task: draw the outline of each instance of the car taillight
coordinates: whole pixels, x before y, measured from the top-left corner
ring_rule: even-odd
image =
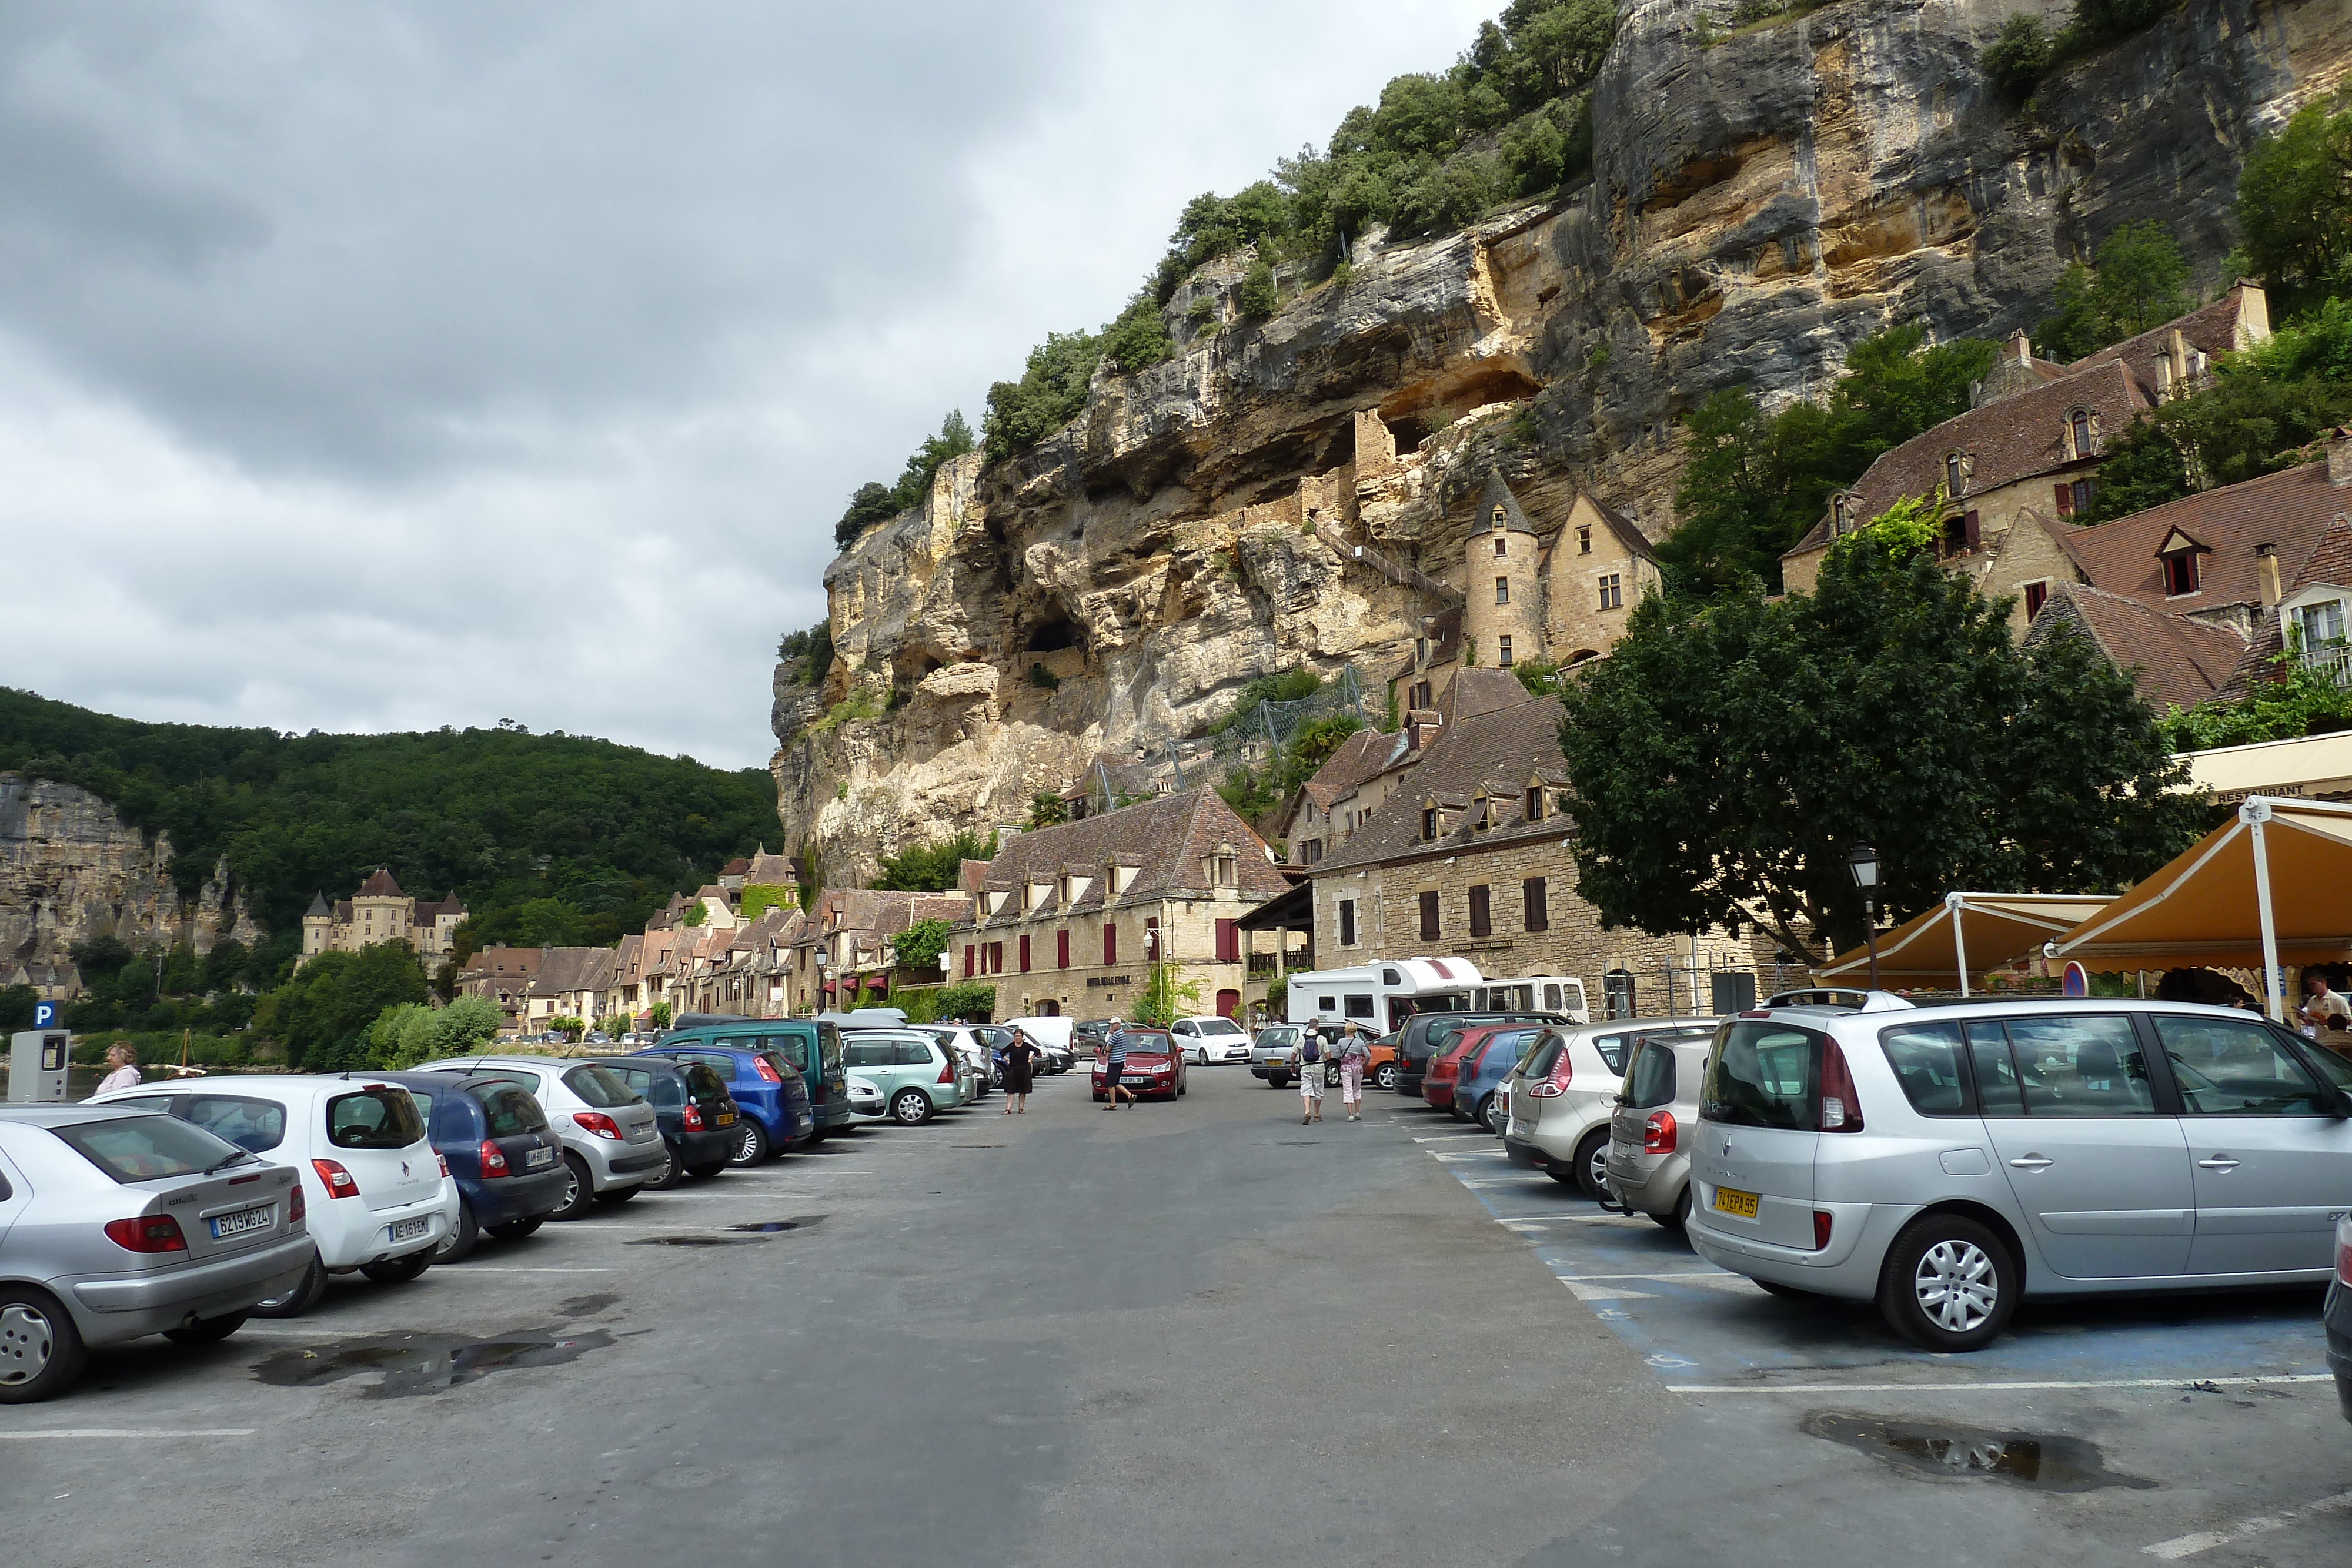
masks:
[[[1853,1133],[1864,1129],[1864,1119],[1848,1065],[1840,1046],[1832,1040],[1825,1044],[1822,1072],[1820,1127],[1822,1132]]]
[[[1645,1122],[1643,1132],[1643,1153],[1651,1155],[1674,1154],[1677,1142],[1677,1124],[1671,1112],[1660,1111],[1652,1113]]]
[[[625,1136],[614,1120],[604,1113],[594,1112],[573,1113],[575,1123],[593,1134],[610,1141],[622,1141]]]
[[[689,1101],[684,1105],[682,1114],[682,1124],[686,1131],[698,1132],[704,1130],[704,1120],[698,1107]]]
[[[318,1177],[326,1188],[331,1200],[359,1196],[359,1189],[355,1180],[340,1163],[331,1159],[314,1159],[311,1163]]]
[[[782,1082],[782,1076],[775,1067],[763,1058],[754,1057],[753,1065],[760,1078],[768,1082],[775,1083]]]
[[[942,1062],[940,1073],[936,1081],[940,1084],[946,1085],[952,1084],[955,1081],[955,1070],[953,1059],[950,1059]]]
[[[186,1243],[177,1220],[170,1215],[111,1220],[103,1227],[107,1236],[118,1245],[134,1253],[153,1254],[187,1250]]]
[[[1563,1049],[1550,1071],[1544,1080],[1528,1087],[1528,1092],[1532,1098],[1549,1098],[1561,1096],[1572,1082],[1573,1065],[1568,1051]]]
[[[2352,1240],[2339,1242],[2336,1260],[2336,1270],[2338,1281],[2348,1289],[2352,1289]]]
[[[493,1141],[486,1139],[480,1144],[479,1155],[482,1176],[486,1178],[509,1175],[509,1165],[502,1152]]]
[[[1833,1226],[1833,1215],[1827,1211],[1816,1210],[1812,1213],[1814,1250],[1825,1249],[1829,1244]]]
[[[446,1178],[450,1175],[446,1155],[436,1154],[436,1158],[439,1167],[440,1175]]]
[[[307,1201],[305,1193],[298,1180],[289,1191],[287,1220],[289,1225],[305,1220],[307,1214]]]

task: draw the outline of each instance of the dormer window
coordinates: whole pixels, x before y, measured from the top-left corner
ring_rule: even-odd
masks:
[[[1530,785],[1525,795],[1523,809],[1526,821],[1532,823],[1541,821],[1545,815],[1545,792],[1539,784]]]
[[[1958,497],[1966,492],[1969,464],[1967,455],[1956,452],[1946,455],[1945,470],[1946,487],[1948,495]]]
[[[1505,529],[1507,521],[1506,508],[1500,504],[1496,504],[1493,509],[1491,516],[1491,528],[1496,532],[1501,532]]]
[[[1832,496],[1831,503],[1832,538],[1842,537],[1851,530],[1850,498],[1846,494],[1840,493]]]
[[[2095,455],[2097,435],[2095,417],[2088,409],[2078,408],[2072,411],[2068,417],[2068,434],[2071,444],[2071,456],[2076,460]]]
[[[1237,884],[1237,855],[1230,844],[1223,844],[1204,859],[1204,870],[1207,883],[1210,887],[1230,887]]]
[[[2168,534],[2158,553],[2161,566],[2166,597],[2175,597],[2194,594],[2200,591],[2199,557],[2206,548],[2176,528]]]
[[[1433,804],[1423,807],[1421,836],[1424,841],[1433,841],[1440,836],[1442,824],[1438,809]]]

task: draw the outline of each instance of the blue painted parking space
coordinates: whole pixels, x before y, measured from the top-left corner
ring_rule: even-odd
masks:
[[[2320,1288],[2271,1292],[2027,1301],[2002,1338],[1975,1354],[1940,1355],[1919,1351],[1895,1334],[1868,1302],[1782,1300],[1695,1255],[1680,1235],[1644,1218],[1612,1215],[1547,1176],[1514,1168],[1490,1139],[1444,1136],[1444,1123],[1401,1116],[1401,1125],[1425,1127],[1438,1136],[1420,1146],[1473,1192],[1496,1221],[1520,1237],[1572,1293],[1634,1349],[1669,1386],[1695,1389],[1889,1385],[2083,1385],[2223,1380],[2326,1380]]]

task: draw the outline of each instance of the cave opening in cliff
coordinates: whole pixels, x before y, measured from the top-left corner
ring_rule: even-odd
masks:
[[[1024,644],[1025,651],[1034,653],[1055,652],[1080,646],[1078,636],[1073,625],[1068,621],[1054,621],[1039,625],[1031,632]]]

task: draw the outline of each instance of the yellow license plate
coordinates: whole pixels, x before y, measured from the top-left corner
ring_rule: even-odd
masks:
[[[714,1118],[715,1124],[720,1128],[734,1124],[736,1118],[731,1113],[718,1113]]]
[[[1713,1207],[1717,1210],[1743,1218],[1753,1218],[1758,1217],[1760,1200],[1759,1195],[1740,1190],[1717,1187],[1714,1193]]]

